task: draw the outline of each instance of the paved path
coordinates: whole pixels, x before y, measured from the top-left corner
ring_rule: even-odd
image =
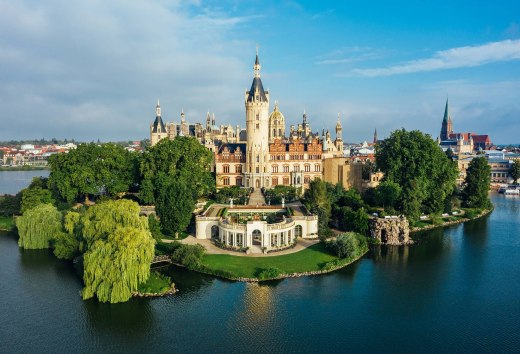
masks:
[[[251,193],[248,205],[253,206],[262,206],[266,204],[265,198],[264,197],[259,188],[257,188]]]
[[[314,240],[298,239],[297,244],[295,247],[285,250],[276,252],[272,252],[267,254],[259,253],[248,254],[241,252],[236,252],[222,249],[214,245],[211,240],[203,239],[197,239],[191,235],[179,242],[186,244],[201,244],[206,248],[207,254],[226,254],[235,256],[256,257],[268,257],[284,255],[298,252],[319,242],[319,240]]]

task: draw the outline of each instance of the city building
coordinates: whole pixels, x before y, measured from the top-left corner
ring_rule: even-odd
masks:
[[[489,149],[492,145],[489,135],[485,134],[484,135],[466,132],[458,133],[453,131],[453,121],[450,112],[448,98],[446,102],[444,114],[439,137],[439,144],[444,151],[450,149],[455,155],[464,154],[470,154],[476,151]]]

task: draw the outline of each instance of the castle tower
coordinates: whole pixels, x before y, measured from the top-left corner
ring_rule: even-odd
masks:
[[[275,101],[274,111],[270,114],[269,119],[269,142],[273,142],[275,138],[276,139],[283,139],[285,135],[285,119],[283,115],[279,110],[277,101]]]
[[[444,115],[441,130],[440,137],[441,141],[446,140],[448,140],[453,132],[453,128],[451,116],[449,111],[449,107],[448,98],[447,98],[446,102]]]
[[[156,107],[156,117],[154,121],[150,126],[150,142],[152,146],[156,144],[162,139],[167,137],[167,131],[165,126],[162,120],[161,113],[161,109],[159,99],[158,99]]]
[[[260,76],[260,71],[261,67],[257,50],[254,68],[254,78],[250,90],[245,92],[246,126],[247,136],[246,167],[245,176],[246,186],[256,188],[269,187],[270,173],[268,168],[269,150],[269,92],[264,90]]]
[[[342,126],[340,120],[340,113],[338,113],[338,119],[335,130],[336,134],[336,136],[335,145],[338,151],[339,152],[343,152],[343,147],[342,130]]]

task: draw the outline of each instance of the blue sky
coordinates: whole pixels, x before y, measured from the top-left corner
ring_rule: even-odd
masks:
[[[269,88],[272,101],[277,100],[288,125],[298,123],[305,108],[313,130],[334,129],[338,111],[342,120],[345,140],[351,142],[370,140],[376,127],[381,138],[398,128],[419,129],[436,137],[439,133],[445,101],[448,95],[455,130],[489,134],[495,143],[520,143],[520,3],[512,1],[479,2],[469,1],[337,1],[144,1],[0,1],[0,140],[51,137],[85,140],[132,140],[148,137],[148,126],[153,119],[155,102],[160,97],[164,120],[178,120],[183,108],[190,122],[203,121],[208,110],[215,113],[217,122],[245,125],[244,92],[251,84],[255,46],[259,45],[264,87]]]

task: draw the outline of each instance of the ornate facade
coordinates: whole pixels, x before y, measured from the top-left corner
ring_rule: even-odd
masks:
[[[321,136],[318,132],[313,133],[304,110],[302,122],[296,126],[291,125],[288,135],[286,131],[285,118],[276,102],[273,110],[270,114],[270,93],[264,89],[260,73],[261,67],[257,52],[254,68],[253,81],[249,90],[245,92],[244,99],[246,118],[246,130],[241,130],[239,124],[235,127],[230,125],[217,127],[215,123],[215,116],[211,117],[208,111],[205,125],[187,123],[183,112],[180,124],[173,123],[163,124],[159,102],[156,108],[156,119],[150,127],[150,139],[152,145],[165,138],[173,139],[177,136],[193,136],[215,153],[215,163],[216,183],[217,187],[236,186],[259,188],[270,188],[280,184],[306,188],[312,179],[323,178],[324,160],[343,156],[343,133],[339,115],[335,130],[336,136],[334,141],[329,131],[323,130]]]

